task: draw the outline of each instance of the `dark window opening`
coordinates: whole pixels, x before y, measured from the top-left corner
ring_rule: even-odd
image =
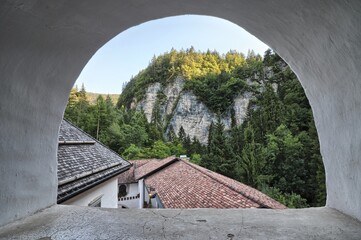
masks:
[[[125,184],[121,184],[123,185],[119,185],[118,194],[118,198],[119,198],[123,197],[127,195],[127,188]]]

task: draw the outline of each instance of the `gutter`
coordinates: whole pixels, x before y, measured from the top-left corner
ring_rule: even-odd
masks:
[[[86,144],[94,144],[97,142],[93,141],[77,141],[70,140],[66,141],[58,141],[58,144],[61,145],[77,145],[81,144],[79,145]]]
[[[89,189],[99,184],[104,182],[109,179],[122,173],[130,169],[131,165],[128,165],[127,167],[120,169],[119,170],[106,175],[95,181],[88,184],[85,184],[81,187],[74,191],[69,194],[67,194],[63,197],[58,198],[57,200],[57,204],[60,204],[69,199],[79,194],[84,192]]]

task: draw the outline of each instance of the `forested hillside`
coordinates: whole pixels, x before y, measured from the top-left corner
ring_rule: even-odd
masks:
[[[72,90],[65,113],[66,118],[104,143],[127,159],[152,158],[161,158],[171,155],[188,154],[193,162],[257,188],[290,207],[322,206],[325,201],[325,193],[324,172],[317,135],[310,106],[302,88],[294,73],[280,57],[269,49],[263,57],[250,52],[246,56],[233,50],[224,55],[209,51],[205,53],[197,52],[192,48],[185,51],[171,51],[160,56],[154,57],[147,68],[143,70],[128,83],[119,98],[115,107],[110,98],[98,97],[95,105],[90,105],[84,88]],[[206,143],[201,144],[197,137],[190,137],[183,127],[175,131],[171,122],[173,112],[179,101],[179,96],[174,99],[174,105],[168,112],[161,109],[168,100],[161,90],[157,92],[150,119],[145,113],[134,107],[145,101],[148,87],[158,83],[159,89],[164,89],[179,76],[185,79],[180,91],[194,94],[200,104],[204,104],[215,117],[206,128],[208,135]],[[242,122],[237,121],[237,113],[234,109],[235,99],[244,93],[250,99]],[[226,128],[223,120],[227,115],[230,119],[230,125]]]
[[[113,104],[116,104],[118,101],[120,94],[101,94],[97,93],[87,92],[87,96],[90,104],[93,105],[95,105],[97,101],[97,99],[100,95],[104,98],[107,98],[109,96]]]

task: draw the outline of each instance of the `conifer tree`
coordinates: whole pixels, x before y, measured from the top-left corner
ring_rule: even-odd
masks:
[[[185,137],[186,139],[186,134],[184,128],[181,126],[178,133],[178,138],[180,142],[184,142]]]

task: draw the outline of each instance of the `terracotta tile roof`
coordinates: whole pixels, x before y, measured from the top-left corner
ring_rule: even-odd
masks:
[[[148,161],[148,163],[136,167],[135,170],[135,179],[139,180],[139,179],[143,178],[164,167],[165,167],[173,162],[179,160],[173,156],[160,160],[152,160]]]
[[[58,159],[58,202],[75,195],[76,192],[80,192],[91,185],[97,184],[130,168],[130,163],[121,158],[118,154],[109,149],[93,138],[67,121],[63,120],[60,127],[59,134]]]
[[[135,180],[145,177],[145,183],[148,189],[151,189],[157,193],[165,208],[247,208],[256,207],[277,208],[281,209],[286,207],[278,202],[257,190],[239,182],[199,166],[174,157],[170,157],[163,160],[143,160],[131,161],[134,166],[133,169],[126,174],[132,174]]]
[[[160,159],[147,159],[143,160],[131,160],[129,161],[132,165],[130,169],[118,176],[118,183],[134,183],[138,181],[139,180],[136,180],[134,171],[136,166],[138,168],[145,164],[155,160],[157,161]]]
[[[280,209],[286,208],[284,205],[271,198],[265,194],[256,189],[235,180],[202,167],[192,163],[184,161],[187,164],[197,169],[206,175],[214,179],[233,190],[239,193],[255,202],[256,202],[262,206],[269,208]]]
[[[151,161],[155,161],[153,160],[160,161],[160,159],[142,159],[144,160],[140,159],[142,160],[130,160],[129,162],[136,165],[138,168],[145,164],[149,163]]]

